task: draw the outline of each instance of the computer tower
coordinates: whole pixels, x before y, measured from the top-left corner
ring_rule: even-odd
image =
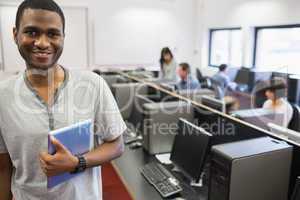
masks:
[[[288,193],[290,170],[292,155],[292,147],[285,142],[276,140],[269,137],[260,138],[236,142],[213,146],[211,154],[210,176],[209,185],[209,200],[288,200]]]

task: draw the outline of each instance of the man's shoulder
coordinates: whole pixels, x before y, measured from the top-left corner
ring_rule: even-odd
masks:
[[[87,70],[70,70],[70,71],[72,78],[76,80],[77,81],[91,82],[97,84],[103,84],[104,80],[102,77],[95,73]]]

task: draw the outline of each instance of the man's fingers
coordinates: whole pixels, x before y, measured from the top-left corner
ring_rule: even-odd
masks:
[[[45,165],[47,165],[51,164],[51,163],[53,159],[55,157],[45,152],[41,152],[43,153],[40,153],[40,160],[42,160]]]
[[[52,144],[54,145],[57,152],[60,151],[67,151],[67,150],[64,145],[60,143],[57,139],[52,136],[50,138]]]

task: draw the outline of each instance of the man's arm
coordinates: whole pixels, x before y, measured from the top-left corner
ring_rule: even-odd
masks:
[[[0,154],[0,193],[0,199],[3,200],[10,200],[12,199],[11,186],[12,166],[11,160],[9,154],[5,153],[6,154]]]
[[[121,156],[124,151],[124,146],[123,139],[122,135],[112,141],[107,141],[103,144],[97,148],[90,152],[84,155],[85,158],[87,162],[87,167],[93,167],[101,165],[104,163],[108,162]]]
[[[61,174],[61,173],[74,171],[79,162],[77,158],[73,155],[56,139],[52,138],[52,142],[56,149],[56,154],[52,155],[45,152],[41,153],[40,160],[41,166],[45,174],[49,177]],[[89,168],[101,165],[106,162],[108,162],[120,156],[124,151],[124,145],[122,135],[113,140],[105,142],[100,146],[88,153],[84,155],[87,162],[87,167]]]

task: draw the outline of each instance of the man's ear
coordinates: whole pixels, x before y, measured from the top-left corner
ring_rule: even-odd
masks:
[[[13,29],[13,37],[16,44],[17,44],[17,28],[15,26]]]

